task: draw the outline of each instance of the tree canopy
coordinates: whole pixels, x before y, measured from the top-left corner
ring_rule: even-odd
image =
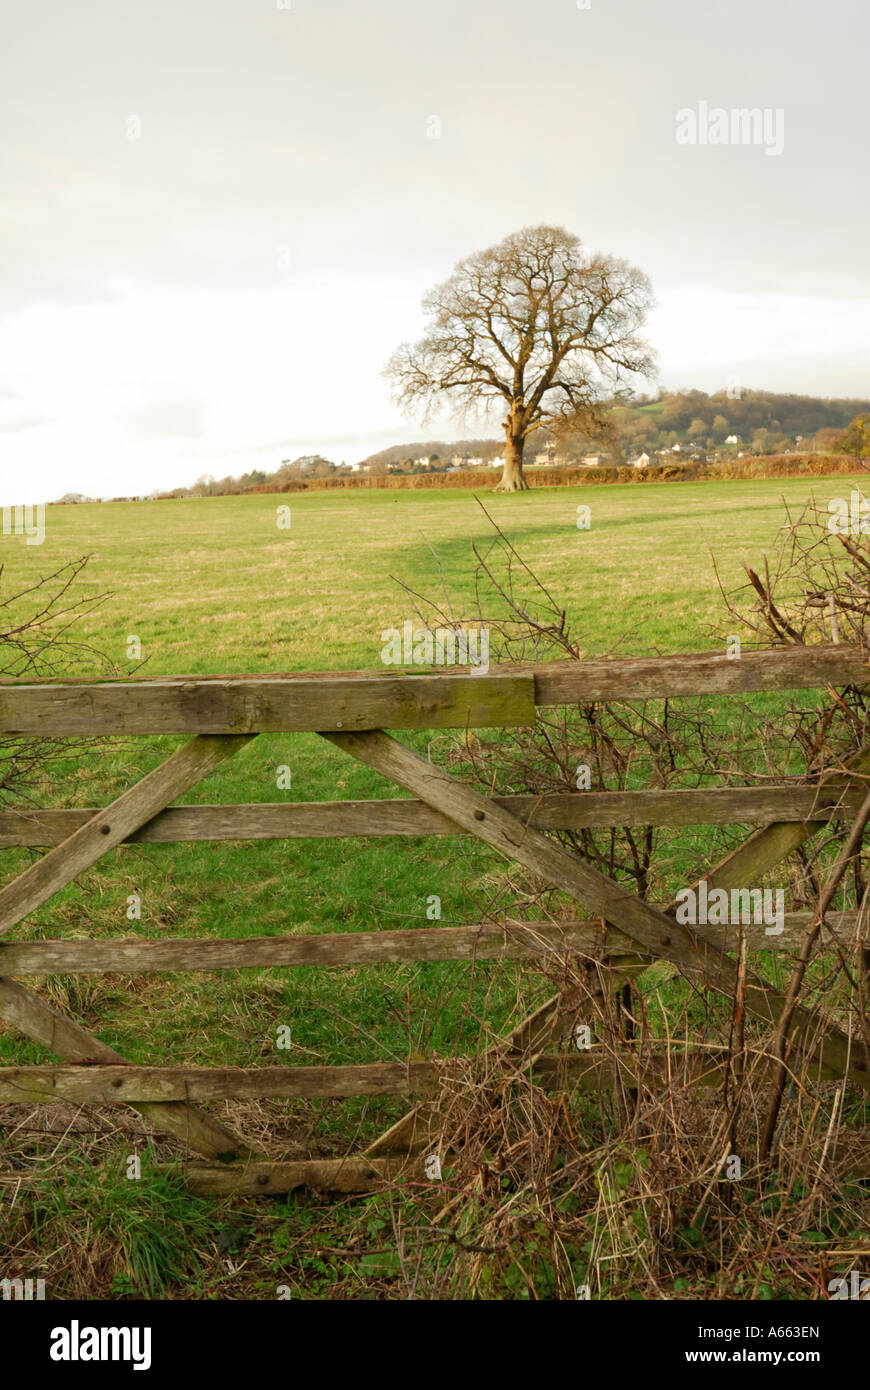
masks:
[[[861,413],[852,420],[848,427],[836,441],[835,448],[837,452],[847,453],[862,458],[870,455],[870,413]]]
[[[505,454],[500,490],[512,491],[526,486],[522,471],[524,443],[536,429],[573,427],[632,380],[651,373],[655,357],[640,332],[653,299],[648,277],[622,259],[584,252],[579,238],[558,227],[543,225],[522,230],[459,262],[450,278],[427,293],[422,304],[429,321],[424,335],[416,344],[402,344],[390,358],[384,373],[392,382],[394,399],[405,412],[429,418],[446,399],[458,415],[504,410]]]

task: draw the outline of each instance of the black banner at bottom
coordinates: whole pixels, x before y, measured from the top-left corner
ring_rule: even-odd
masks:
[[[346,1360],[354,1376],[365,1370],[365,1363],[401,1352],[405,1337],[414,1337],[416,1365],[428,1346],[426,1379],[437,1373],[447,1356],[484,1358],[489,1381],[501,1355],[536,1354],[528,1334],[557,1332],[573,1337],[574,1354],[611,1360],[621,1379],[632,1372],[700,1375],[718,1367],[733,1371],[760,1365],[775,1374],[808,1368],[828,1374],[853,1367],[863,1354],[868,1316],[857,1306],[867,1298],[823,1302],[601,1302],[579,1299],[573,1304],[515,1304],[376,1301],[138,1302],[97,1303],[0,1301],[1,1329],[7,1349],[26,1348],[28,1370],[62,1383],[68,1377],[100,1379],[103,1373],[166,1377],[166,1373],[271,1376],[276,1372],[275,1358],[295,1380],[301,1371],[299,1356],[320,1360],[332,1374]],[[443,1340],[448,1323],[462,1339],[461,1344]]]

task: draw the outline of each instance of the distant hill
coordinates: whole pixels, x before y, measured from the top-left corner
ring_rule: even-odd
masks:
[[[529,441],[526,460],[549,447],[563,463],[577,463],[585,455],[603,450],[618,457],[693,443],[705,450],[723,449],[732,435],[752,453],[764,454],[831,449],[835,437],[859,414],[870,411],[870,401],[850,398],[835,399],[748,390],[711,393],[687,390],[611,404],[604,413],[608,429],[570,431],[557,438],[542,428]],[[408,442],[392,446],[362,460],[360,466],[372,471],[395,469],[412,471],[417,459],[428,456],[444,465],[456,457],[492,458],[500,454],[504,443],[498,439],[467,439],[451,443],[440,441]]]
[[[445,467],[449,466],[454,458],[477,458],[490,459],[499,455],[504,446],[503,440],[478,438],[451,442],[435,440],[394,445],[370,455],[360,462],[360,467],[375,471],[386,468],[413,465],[419,459],[428,457],[431,463],[441,464]]]
[[[601,413],[603,426],[564,431],[557,436],[542,428],[529,439],[525,462],[532,463],[539,454],[554,464],[576,465],[589,455],[600,455],[602,463],[617,465],[641,453],[694,445],[698,456],[716,462],[735,457],[738,452],[760,456],[836,452],[845,448],[838,438],[857,416],[870,413],[870,400],[824,398],[741,389],[710,394],[693,389],[611,402]],[[361,459],[357,469],[374,477],[399,474],[444,472],[457,462],[487,463],[502,454],[503,442],[501,436],[453,441],[434,440],[402,442]],[[349,465],[336,465],[317,454],[282,463],[273,473],[256,470],[238,477],[213,478],[205,475],[190,488],[177,488],[162,496],[216,495],[255,491],[281,491],[314,479],[341,479],[355,473]]]
[[[763,454],[831,449],[835,438],[857,415],[870,411],[870,401],[850,398],[836,399],[739,389],[710,394],[696,390],[662,392],[654,397],[640,396],[628,402],[612,403],[604,412],[607,428],[569,431],[556,438],[542,428],[529,441],[526,461],[548,448],[560,462],[572,465],[588,454],[603,451],[618,460],[633,454],[691,444],[708,451],[729,447],[725,442],[735,435],[739,444],[754,453]],[[443,469],[459,458],[491,459],[502,453],[503,440],[474,438],[453,442],[439,440],[411,441],[395,445],[362,459],[359,467],[369,472],[416,471],[418,459],[429,457],[431,469]]]
[[[759,455],[832,448],[836,436],[859,414],[868,409],[868,402],[860,399],[830,399],[736,388],[711,394],[696,390],[660,393],[657,397],[639,397],[629,402],[613,404],[605,414],[611,434],[577,431],[559,440],[558,451],[567,462],[573,462],[589,449],[609,443],[621,455],[650,451],[693,443],[705,450],[721,449],[735,435],[741,445]]]

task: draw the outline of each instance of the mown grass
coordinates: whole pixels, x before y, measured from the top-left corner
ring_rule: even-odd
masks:
[[[51,507],[43,547],[3,538],[6,591],[88,553],[82,591],[110,595],[82,624],[81,636],[126,672],[128,638],[139,637],[145,674],[380,669],[381,631],[412,615],[396,580],[433,597],[445,581],[460,613],[472,600],[473,541],[485,549],[493,532],[477,501],[465,492],[369,492]],[[133,1062],[227,1064],[359,1062],[471,1050],[488,1030],[503,1031],[519,1001],[532,1008],[547,987],[507,965],[424,964],[393,967],[62,979],[35,985]],[[256,935],[426,925],[426,899],[439,895],[445,925],[478,920],[487,888],[498,893],[505,871],[485,850],[450,838],[129,847],[113,852],[22,925],[15,935]],[[740,581],[740,563],[774,547],[786,503],[798,509],[812,490],[805,479],[737,483],[537,490],[510,498],[484,497],[486,508],[566,610],[586,653],[704,650],[723,613],[710,553],[727,586]],[[286,1205],[288,1265],[267,1238],[275,1219],[249,1202],[198,1204],[177,1186],[170,1204],[146,1154],[146,1186],[117,1177],[132,1140],[102,1137],[94,1160],[77,1166],[75,1142],[62,1144],[64,1172],[9,1213],[25,1274],[45,1252],[51,1220],[94,1222],[94,1200],[127,1214],[98,1228],[122,1255],[89,1268],[90,1296],[274,1296],[269,1280],[293,1266],[294,1294],[333,1295],[347,1286],[347,1260],[316,1255],[305,1232],[327,1221],[331,1250],[341,1246],[343,1206],[296,1195]],[[184,801],[320,800],[394,795],[395,789],[315,736],[260,736]],[[343,1152],[372,1138],[404,1109],[400,1102],[299,1102],[250,1109],[236,1118],[252,1139],[268,1118],[280,1153]],[[38,794],[46,805],[102,804],[163,759],[178,740],[102,742],[58,764]],[[243,1210],[259,1236],[245,1274],[229,1275],[218,1237],[229,1207]],[[192,1222],[186,1257],[147,1223],[165,1200],[168,1231],[178,1211]],[[3,1031],[0,1061],[49,1060],[41,1048]],[[814,480],[816,496],[848,495],[851,479]],[[57,1259],[50,1280],[58,1297],[73,1287]],[[142,921],[127,921],[125,904],[132,893],[142,896]],[[25,852],[5,852],[6,878],[29,860]],[[276,769],[286,763],[292,768],[292,791],[276,789]],[[292,1027],[292,1052],[275,1049],[278,1025]],[[580,504],[592,507],[592,529],[578,531],[575,512]],[[291,529],[277,529],[277,508],[292,507]],[[32,1241],[17,1227],[25,1202]],[[33,1141],[43,1158],[60,1141]],[[693,855],[703,848],[703,834],[691,835]],[[408,740],[423,751],[429,739],[419,734]]]
[[[39,548],[5,536],[0,544],[11,578],[35,574],[78,554],[92,555],[86,579],[93,592],[112,591],[112,597],[83,628],[123,665],[127,635],[136,633],[154,673],[363,668],[379,666],[380,631],[411,614],[392,577],[432,594],[440,587],[434,548],[451,591],[462,601],[471,593],[470,542],[486,544],[493,534],[474,495],[463,492],[381,492],[373,490],[49,508],[45,543]],[[484,493],[482,503],[555,594],[562,596],[583,644],[597,654],[625,641],[632,649],[693,650],[705,641],[708,626],[721,612],[710,556],[714,552],[726,583],[741,578],[740,564],[771,545],[783,520],[783,499],[797,507],[814,491],[820,499],[847,494],[855,479],[845,478],[540,489],[506,498]],[[580,504],[592,508],[591,529],[579,531],[575,522]],[[290,530],[277,527],[277,507],[291,506]]]

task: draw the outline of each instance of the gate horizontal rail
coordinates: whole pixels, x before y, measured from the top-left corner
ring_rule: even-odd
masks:
[[[774,822],[821,822],[856,814],[864,795],[861,785],[838,778],[824,784],[788,783],[759,786],[594,792],[590,790],[540,795],[520,794],[492,797],[492,802],[538,830],[569,830],[612,827],[768,824]],[[219,804],[169,807],[126,838],[122,843],[166,843],[284,839],[450,835],[463,833],[449,818],[413,798],[358,801]],[[45,809],[16,808],[0,810],[0,847],[54,847],[99,814],[100,807]]]
[[[653,951],[643,958],[629,937],[610,926],[605,933],[599,923],[570,921],[563,923],[537,922],[350,932],[330,932],[305,935],[232,938],[114,938],[103,940],[61,939],[0,943],[0,975],[21,975],[185,972],[295,967],[335,967],[407,962],[533,959],[572,952],[605,962],[615,957],[635,956],[641,962],[657,958]],[[748,923],[740,928],[750,951],[796,952],[812,917],[808,912],[784,912],[781,933],[771,934],[763,924]],[[857,929],[863,920],[856,910],[827,914],[825,945],[847,949],[855,944]],[[737,928],[698,927],[694,929],[699,938],[730,951],[736,948]]]
[[[553,662],[530,668],[500,667],[443,674],[361,674],[301,673],[279,676],[174,677],[143,681],[0,682],[0,733],[61,736],[208,734],[457,727],[506,727],[533,723],[535,707],[594,702],[772,691],[867,683],[868,657],[861,649],[834,645],[818,647],[787,647],[743,652],[737,661],[718,653],[648,658]]]
[[[186,1101],[197,1103],[233,1099],[321,1097],[328,1098],[428,1095],[456,1075],[456,1064],[452,1060],[441,1062],[372,1063],[336,1066],[238,1068],[122,1065],[0,1067],[0,1103],[56,1102],[102,1104]],[[556,1090],[565,1085],[587,1090],[614,1085],[614,1067],[634,1084],[640,1064],[671,1068],[690,1065],[699,1071],[692,1081],[707,1080],[714,1085],[727,1053],[723,1048],[671,1050],[657,1059],[654,1049],[639,1055],[627,1051],[610,1054],[594,1048],[581,1053],[544,1055],[536,1058],[530,1069],[532,1079],[544,1089]]]
[[[737,661],[715,652],[675,657],[561,662],[478,671],[170,677],[131,681],[0,682],[0,734],[44,737],[189,734],[192,740],[107,807],[58,808],[5,807],[0,812],[0,848],[44,847],[47,853],[0,891],[0,935],[7,933],[107,852],[123,844],[339,837],[473,835],[568,893],[589,916],[565,921],[485,923],[395,930],[236,938],[57,938],[0,942],[0,1018],[44,1045],[68,1065],[0,1067],[0,1103],[131,1104],[200,1155],[222,1166],[185,1169],[195,1191],[269,1193],[302,1184],[358,1192],[397,1173],[428,1181],[416,1158],[381,1158],[417,1132],[419,1105],[363,1156],[270,1164],[198,1104],[252,1097],[407,1096],[424,1104],[457,1073],[457,1061],[385,1062],[340,1066],[230,1068],[133,1065],[11,977],[361,965],[407,961],[532,959],[570,952],[629,974],[660,958],[726,994],[733,987],[736,928],[683,927],[669,907],[652,907],[545,836],[545,832],[616,826],[744,825],[762,827],[707,874],[711,885],[728,888],[756,882],[779,860],[834,819],[854,818],[866,794],[870,752],[820,778],[752,785],[484,797],[382,733],[381,729],[518,728],[533,725],[538,710],[560,705],[718,695],[868,684],[867,652],[838,646],[745,651]],[[318,732],[410,794],[399,798],[343,802],[181,806],[172,804],[261,732]],[[551,1000],[491,1052],[497,1062],[549,1089],[574,1086],[589,1090],[637,1082],[639,1064],[672,1085],[675,1063],[692,1084],[719,1081],[723,1057],[716,1047],[625,1054],[543,1052],[557,1013]],[[826,1022],[823,1043],[813,1042],[817,1078],[844,1076],[870,1090],[870,1071],[844,1035]],[[739,928],[750,951],[797,951],[811,914],[790,912],[777,933],[754,921]],[[863,944],[864,919],[858,912],[827,913],[821,944],[842,950]],[[747,977],[747,1007],[765,1020],[776,1018],[783,997],[756,977]],[[797,1010],[794,1025],[818,1033],[818,1021]]]

